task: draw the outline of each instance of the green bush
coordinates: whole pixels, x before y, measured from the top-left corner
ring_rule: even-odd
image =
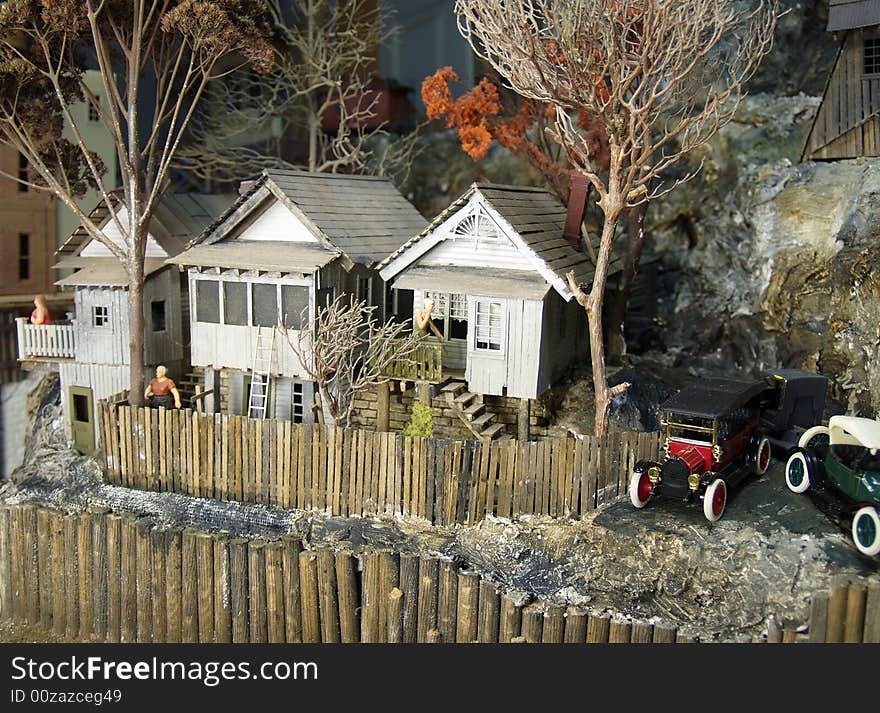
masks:
[[[404,429],[402,433],[404,436],[425,437],[432,437],[434,433],[431,408],[419,402],[414,402],[412,410],[412,416],[410,422]]]

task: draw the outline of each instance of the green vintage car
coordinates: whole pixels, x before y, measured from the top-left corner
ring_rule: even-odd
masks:
[[[788,488],[796,493],[810,493],[820,508],[843,525],[849,527],[855,546],[865,555],[873,557],[880,555],[880,422],[872,419],[847,416],[832,416],[828,426],[815,426],[804,432],[786,464],[785,477]]]

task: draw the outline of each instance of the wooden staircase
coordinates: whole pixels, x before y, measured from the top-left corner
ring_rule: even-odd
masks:
[[[191,398],[195,395],[198,386],[198,391],[204,391],[204,369],[201,367],[194,367],[193,370],[187,373],[180,379],[175,382],[180,396],[183,408],[192,408]]]
[[[505,436],[505,425],[497,423],[495,414],[486,410],[482,395],[472,393],[467,390],[465,382],[452,380],[442,387],[441,392],[461,420],[478,439],[489,440]]]

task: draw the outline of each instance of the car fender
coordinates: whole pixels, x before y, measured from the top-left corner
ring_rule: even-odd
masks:
[[[641,473],[646,471],[652,467],[656,467],[660,468],[662,464],[656,461],[645,459],[641,460],[637,461],[633,468],[633,473]]]

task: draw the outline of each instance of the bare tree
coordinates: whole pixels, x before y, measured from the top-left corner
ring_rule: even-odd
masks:
[[[322,399],[336,425],[349,426],[356,398],[366,389],[391,381],[386,373],[395,362],[406,361],[419,345],[420,337],[412,332],[412,324],[390,321],[381,324],[374,316],[375,308],[346,294],[342,294],[331,303],[318,309],[314,321],[314,330],[302,329],[297,331],[295,339],[286,332],[291,347],[310,377],[318,385]],[[308,324],[308,316],[304,311],[301,323]]]
[[[750,4],[724,0],[478,0],[456,0],[459,28],[477,53],[488,61],[519,95],[556,106],[551,132],[596,192],[604,220],[593,282],[587,293],[569,272],[568,283],[588,317],[596,413],[595,434],[607,433],[610,401],[629,387],[627,383],[610,388],[607,383],[602,332],[602,305],[616,226],[625,210],[661,196],[695,175],[672,172],[679,160],[705,143],[732,118],[747,82],[771,46],[778,14],[778,0],[755,0]],[[607,135],[610,158],[607,170],[599,169],[577,120],[581,111],[599,120]]]
[[[90,237],[104,245],[124,266],[128,279],[128,321],[130,336],[130,398],[134,404],[142,403],[144,318],[143,309],[144,260],[149,226],[155,209],[168,185],[169,168],[193,113],[208,83],[218,76],[220,61],[228,58],[237,65],[250,64],[263,72],[271,68],[271,49],[266,41],[268,26],[260,0],[7,0],[0,8],[0,137],[27,158],[31,172],[30,188],[51,191],[75,214]],[[89,147],[71,109],[78,102],[87,102],[115,143],[122,187],[107,185],[104,166]],[[120,244],[110,240],[74,200],[90,186],[95,187],[123,239]],[[83,81],[87,65],[100,69],[104,102]],[[74,138],[70,142],[62,136],[65,127]],[[126,209],[126,220],[117,213],[120,204]]]
[[[392,140],[386,126],[376,120],[380,93],[375,81],[376,50],[396,33],[389,10],[372,0],[305,0],[293,3],[276,0],[264,0],[272,19],[277,55],[274,72],[256,82],[251,72],[240,72],[213,86],[207,101],[191,125],[190,139],[177,156],[179,164],[205,180],[234,181],[250,177],[269,167],[304,168],[310,171],[392,174],[407,166],[415,137],[414,133]],[[282,157],[281,139],[291,129],[305,128],[307,147],[305,162],[298,165]]]

